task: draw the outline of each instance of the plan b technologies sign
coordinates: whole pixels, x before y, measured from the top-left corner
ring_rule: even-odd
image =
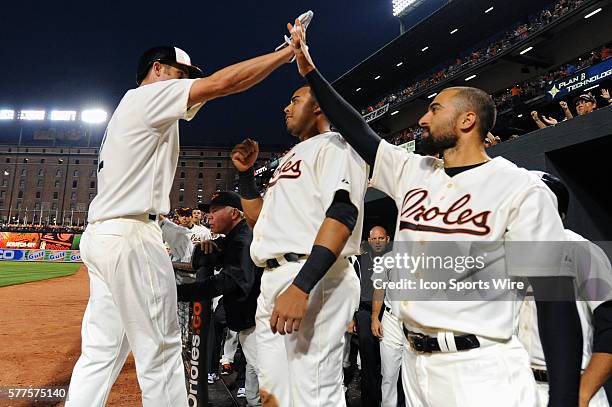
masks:
[[[590,67],[581,71],[577,71],[572,75],[560,81],[555,82],[551,87],[547,89],[547,97],[551,100],[560,100],[574,92],[594,85],[608,78],[612,77],[612,58],[608,58],[608,59],[596,65]]]

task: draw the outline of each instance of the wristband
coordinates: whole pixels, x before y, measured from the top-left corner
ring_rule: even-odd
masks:
[[[241,198],[248,200],[256,199],[261,197],[256,185],[254,175],[253,169],[252,167],[247,170],[243,172],[239,172],[239,191]]]
[[[314,245],[310,255],[300,271],[293,281],[293,284],[308,294],[326,273],[329,268],[334,264],[337,259],[336,255],[326,247],[319,245]]]

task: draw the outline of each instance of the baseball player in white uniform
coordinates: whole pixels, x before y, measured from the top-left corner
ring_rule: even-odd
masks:
[[[88,225],[81,241],[81,254],[90,276],[90,297],[82,322],[82,353],[74,368],[69,389],[67,406],[103,406],[130,350],[134,353],[143,406],[188,406],[177,316],[176,286],[171,262],[164,247],[157,216],[170,210],[169,196],[179,155],[179,119],[191,120],[205,101],[246,90],[264,79],[273,71],[293,58],[294,50],[290,47],[224,68],[205,78],[197,67],[191,65],[189,56],[181,49],[169,46],[151,48],[140,58],[137,76],[138,87],[125,94],[109,121],[100,150],[98,172],[98,194],[90,205]]]
[[[386,290],[382,288],[375,289],[372,310],[372,326],[373,334],[380,338],[381,373],[382,377],[381,386],[382,400],[381,407],[392,407],[397,406],[398,400],[398,382],[400,374],[402,357],[408,346],[407,340],[403,330],[403,324],[399,316],[393,313],[392,301],[387,294]],[[388,277],[392,270],[386,270],[382,273],[374,273],[371,277],[375,286],[381,287],[381,283],[395,280]],[[377,324],[377,317],[383,307],[384,309],[381,321]]]
[[[451,88],[438,93],[419,123],[424,129],[422,148],[429,154],[441,154],[445,160],[410,153],[381,139],[317,71],[309,54],[301,24],[297,22],[291,32],[300,74],[306,78],[322,109],[347,140],[373,169],[371,185],[393,198],[398,208],[395,241],[412,242],[413,255],[429,246],[428,241],[504,242],[501,251],[512,241],[563,241],[563,227],[555,207],[555,197],[546,186],[527,171],[500,157],[490,159],[486,154],[483,141],[495,121],[495,106],[489,95],[475,88]],[[515,336],[521,292],[516,289],[501,290],[505,301],[408,301],[406,296],[393,310],[404,322],[410,347],[402,361],[402,378],[408,405],[413,407],[480,406],[537,406],[536,388],[526,351]],[[570,299],[553,303],[538,304],[538,310],[547,318],[557,310],[565,317],[554,324],[561,337],[551,338],[547,327],[543,336],[547,356],[552,355],[554,383],[551,387],[551,405],[576,405],[578,400],[580,339],[577,311],[573,301],[572,276],[551,279]],[[498,274],[505,275],[513,282],[524,275],[537,285],[535,293],[540,297],[542,277],[560,276],[561,253],[550,250],[544,259],[536,256],[540,264],[517,269],[502,257],[493,256],[478,273],[482,278]],[[417,282],[425,277],[419,268],[410,278]]]
[[[612,268],[607,255],[600,247],[569,229],[565,229],[565,235],[569,243],[565,253],[562,266],[567,268],[576,274],[575,284],[578,312],[580,317],[583,339],[583,347],[581,367],[583,371],[580,393],[580,407],[610,407],[604,388],[600,387],[607,379],[612,369],[612,359],[610,337],[606,332],[610,330],[610,311],[612,303]],[[537,385],[541,406],[548,406],[548,383],[546,363],[539,335],[537,314],[534,300],[529,295],[521,308],[519,323],[519,338],[529,353],[532,368]],[[561,181],[549,174],[538,171],[532,171],[544,181],[557,196],[559,214],[563,220],[567,212],[569,193]],[[591,386],[589,380],[592,374],[595,378],[596,387]],[[597,352],[596,360],[591,363],[593,352]],[[601,371],[609,373],[600,377]]]
[[[240,174],[240,192],[246,217],[254,226],[251,256],[257,266],[264,267],[256,317],[258,355],[266,355],[257,359],[260,388],[274,395],[282,407],[345,406],[342,366],[345,330],[359,301],[359,280],[347,258],[358,253],[362,227],[363,203],[366,187],[366,165],[339,134],[330,130],[330,125],[306,85],[294,92],[285,111],[287,130],[301,141],[285,154],[269,182],[263,201],[255,186],[252,166],[258,157],[257,142],[247,140],[233,149],[232,159]]]

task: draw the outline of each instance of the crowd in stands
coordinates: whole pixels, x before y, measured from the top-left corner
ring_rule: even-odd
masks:
[[[575,72],[596,64],[611,57],[612,55],[612,49],[608,43],[599,50],[592,51],[575,59],[574,61],[562,65],[556,69],[538,77],[529,80],[494,95],[492,95],[497,107],[499,113],[512,107],[518,103],[528,100],[545,93],[549,86],[553,83],[570,76]]]
[[[575,72],[593,65],[612,57],[612,44],[607,44],[601,48],[587,53],[576,59],[540,76],[533,78],[497,93],[492,96],[499,114],[511,109],[518,104],[544,94],[551,84],[570,76]],[[602,89],[600,96],[606,104],[597,106],[596,98],[591,94],[592,101],[578,97],[571,106],[575,106],[578,115],[592,111],[596,108],[611,104],[610,93],[607,89]],[[391,144],[400,145],[413,140],[419,140],[422,130],[417,124],[385,137]],[[565,117],[557,119],[550,116],[543,116],[537,120],[538,115],[535,111],[531,113],[536,124],[540,128],[555,124],[559,121],[571,118],[572,114],[566,101],[561,101],[560,105]],[[494,145],[502,141],[494,136],[487,140],[487,146]],[[511,139],[517,138],[516,133]]]
[[[580,6],[585,0],[559,0],[552,5],[542,10],[539,14],[530,16],[528,22],[516,24],[505,32],[494,36],[483,42],[482,46],[475,46],[471,51],[467,51],[456,57],[454,61],[449,61],[440,67],[436,68],[425,74],[415,82],[407,86],[403,86],[398,90],[388,95],[381,100],[361,110],[363,116],[387,104],[392,105],[404,101],[420,90],[430,87],[471,67],[497,55],[510,47],[526,38],[570,11]]]

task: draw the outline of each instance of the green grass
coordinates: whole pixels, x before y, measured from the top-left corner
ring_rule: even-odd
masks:
[[[60,277],[73,275],[81,267],[82,263],[62,263],[40,262],[0,261],[0,287]]]

